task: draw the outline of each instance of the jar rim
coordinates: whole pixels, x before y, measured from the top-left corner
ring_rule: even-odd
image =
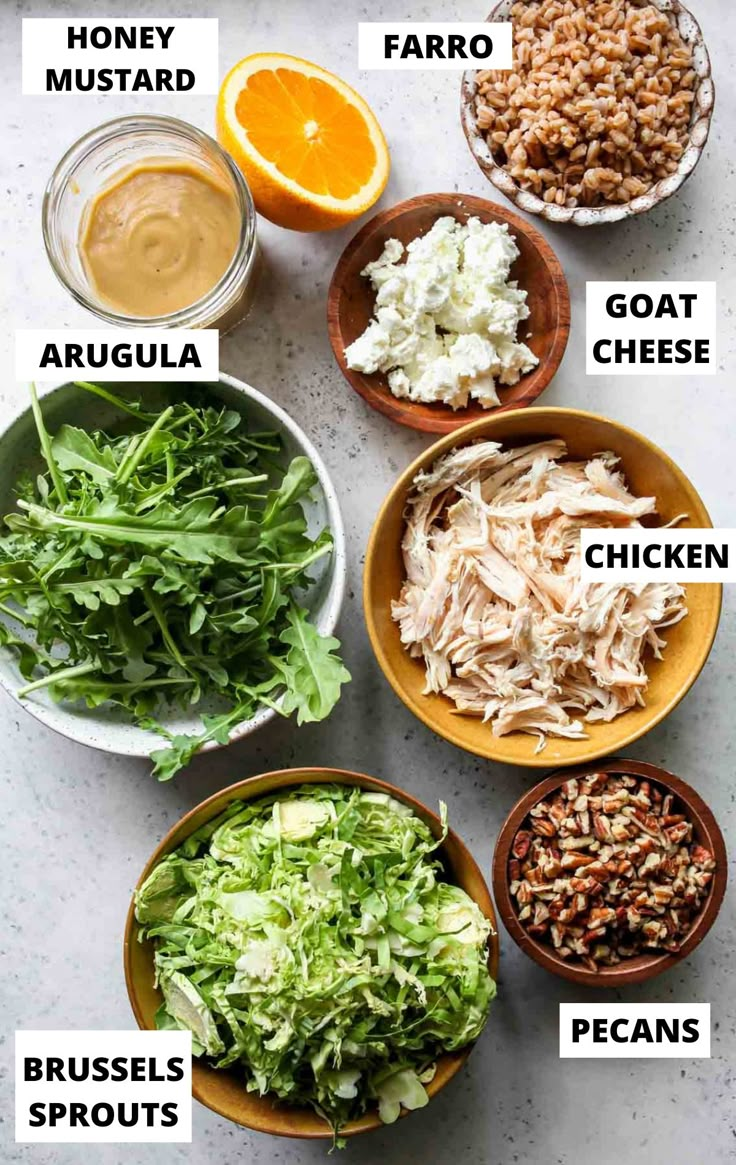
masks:
[[[58,281],[80,305],[107,323],[118,326],[159,327],[199,327],[202,314],[218,316],[217,305],[239,289],[241,269],[253,260],[256,244],[256,213],[251,191],[241,171],[232,158],[213,137],[192,124],[168,115],[150,114],[128,114],[103,122],[79,137],[65,152],[57,164],[45,188],[42,204],[42,232],[47,256]],[[237,247],[225,272],[207,293],[191,304],[174,312],[153,316],[136,316],[118,312],[106,306],[69,280],[64,265],[59,259],[53,235],[53,215],[57,201],[73,176],[75,170],[98,145],[147,129],[169,132],[194,141],[217,158],[232,178],[241,214],[240,234]]]

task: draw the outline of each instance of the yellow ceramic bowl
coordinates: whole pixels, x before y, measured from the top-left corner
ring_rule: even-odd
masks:
[[[220,791],[186,814],[158,845],[137,883],[141,886],[156,864],[200,827],[220,814],[232,800],[250,800],[303,784],[342,784],[386,793],[408,805],[415,814],[424,820],[436,837],[441,833],[440,819],[425,806],[399,788],[371,776],[342,770],[301,768],[277,771],[254,777]],[[332,1138],[330,1128],[310,1109],[288,1106],[246,1090],[244,1079],[236,1069],[229,1071],[213,1069],[203,1058],[192,1063],[192,1088],[194,1097],[216,1113],[240,1125],[263,1133],[309,1139]],[[154,1030],[154,1016],[163,999],[154,985],[153,943],[139,941],[134,905],[131,901],[126,924],[124,947],[124,967],[129,998],[140,1029]],[[451,829],[439,852],[450,881],[464,889],[492,924],[488,964],[493,979],[498,977],[498,940],[496,918],[490,894],[478,865],[457,835]],[[440,1091],[462,1067],[473,1048],[468,1047],[439,1056],[435,1078],[426,1086],[430,1098]],[[350,1136],[383,1127],[375,1108],[341,1129],[341,1135]]]
[[[689,616],[664,632],[668,644],[661,662],[648,657],[647,666],[650,682],[646,692],[646,706],[626,712],[611,722],[586,725],[587,739],[579,740],[548,738],[545,748],[535,755],[536,737],[521,732],[495,737],[489,725],[474,717],[458,713],[450,700],[439,694],[424,695],[425,671],[422,661],[411,658],[401,644],[398,626],[391,618],[391,600],[398,598],[404,577],[401,549],[405,506],[415,475],[452,449],[482,438],[517,444],[548,437],[562,437],[573,458],[586,458],[608,449],[620,456],[623,470],[634,495],[655,495],[663,524],[683,512],[688,515],[682,527],[712,527],[706,508],[692,484],[672,460],[645,437],[616,422],[594,414],[563,408],[531,408],[496,415],[473,423],[433,444],[405,470],[390,492],[375,521],[368,546],[364,575],[364,609],[371,644],[384,674],[405,705],[431,729],[460,748],[498,762],[541,768],[583,763],[619,751],[660,722],[687,693],[706,661],[716,633],[721,607],[721,585],[703,582],[686,587]]]

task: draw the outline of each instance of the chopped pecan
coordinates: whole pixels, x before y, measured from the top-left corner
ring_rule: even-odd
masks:
[[[603,796],[601,802],[601,808],[605,814],[609,814],[618,812],[629,802],[629,795],[627,791],[622,789],[613,795]]]
[[[616,910],[610,907],[602,906],[592,908],[589,913],[587,922],[590,928],[596,928],[600,926],[605,926],[616,920]]]
[[[553,879],[558,878],[563,869],[563,866],[560,860],[553,858],[544,862],[543,869],[546,876]]]
[[[548,921],[550,917],[549,910],[545,903],[539,900],[535,904],[533,923],[536,927]]]
[[[601,841],[607,841],[612,837],[611,826],[609,819],[601,813],[593,813],[593,829],[595,837]]]
[[[513,857],[523,860],[528,853],[531,842],[532,836],[529,831],[519,830],[516,835],[511,850]]]
[[[531,827],[534,834],[545,837],[553,837],[557,834],[558,829],[554,822],[549,819],[539,818],[532,820]]]
[[[629,826],[618,821],[614,821],[611,826],[611,832],[614,839],[619,842],[628,841],[631,836]]]
[[[562,856],[560,864],[563,871],[577,870],[597,860],[591,855],[574,851],[572,852],[567,852]]]
[[[692,850],[691,856],[693,863],[706,869],[714,869],[715,863],[712,853],[706,848],[701,845],[695,845]]]
[[[678,844],[689,836],[691,829],[691,825],[686,822],[682,822],[666,829],[667,836],[672,844]]]
[[[585,835],[577,837],[566,837],[561,839],[560,844],[561,849],[568,851],[587,848],[593,840],[593,837],[589,835]]]
[[[519,905],[524,906],[532,902],[533,898],[531,887],[528,881],[524,880],[520,884],[516,892],[516,898]]]
[[[559,948],[562,944],[564,937],[564,929],[556,922],[551,925],[550,930],[554,946]]]

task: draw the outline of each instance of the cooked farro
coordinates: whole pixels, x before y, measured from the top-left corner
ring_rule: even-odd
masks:
[[[479,71],[475,104],[477,121],[495,158],[521,186],[549,203],[570,207],[629,202],[675,171],[687,144],[695,80],[690,51],[671,16],[652,5],[623,0],[519,0],[510,11],[514,32],[514,71]]]

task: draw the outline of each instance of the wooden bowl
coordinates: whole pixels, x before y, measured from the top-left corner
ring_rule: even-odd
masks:
[[[507,170],[496,161],[483,132],[477,126],[475,111],[476,80],[477,70],[468,70],[463,75],[461,86],[461,122],[469,147],[480,169],[496,188],[524,212],[535,214],[553,223],[568,223],[580,227],[608,225],[648,211],[677,192],[693,171],[703,153],[708,138],[715,102],[715,91],[708,52],[701,30],[694,16],[679,0],[649,0],[654,6],[671,14],[676,22],[682,38],[692,49],[694,69],[696,76],[688,143],[674,173],[652,185],[645,193],[624,204],[607,204],[602,206],[569,208],[546,202],[531,191],[523,190]],[[486,19],[491,22],[508,20],[514,0],[498,0]]]
[[[453,703],[441,694],[423,694],[426,673],[422,661],[411,658],[401,643],[399,629],[391,616],[391,601],[398,598],[405,575],[401,550],[406,502],[416,475],[450,450],[479,439],[497,440],[513,445],[550,437],[563,437],[573,458],[587,458],[606,449],[617,453],[631,490],[638,495],[656,495],[663,524],[681,513],[689,515],[681,526],[706,528],[712,525],[704,504],[686,476],[668,456],[645,437],[612,420],[586,412],[560,408],[533,408],[487,417],[431,445],[402,473],[381,507],[370,536],[364,572],[364,611],[372,647],[385,676],[406,706],[432,730],[464,750],[498,762],[540,768],[584,763],[619,751],[660,722],[686,694],[705,663],[716,633],[721,607],[721,584],[701,583],[686,587],[689,616],[664,632],[668,645],[660,662],[648,657],[647,670],[650,678],[645,707],[632,709],[610,722],[586,725],[587,739],[579,740],[548,738],[544,750],[535,754],[536,738],[520,732],[497,738],[479,718],[458,713]]]
[[[613,757],[601,763],[555,773],[536,785],[517,802],[502,827],[495,848],[493,862],[493,891],[498,912],[509,934],[524,952],[546,970],[581,985],[595,987],[617,987],[647,980],[669,969],[691,953],[712,927],[721,905],[727,884],[727,854],[722,833],[711,811],[693,788],[663,768],[649,763]],[[596,772],[615,774],[627,773],[655,782],[678,797],[694,827],[694,839],[710,850],[716,861],[716,867],[707,898],[678,952],[643,954],[623,961],[619,964],[593,971],[579,963],[566,961],[557,955],[552,944],[543,943],[528,934],[520,922],[509,891],[508,867],[511,847],[517,832],[531,808],[561,786],[570,777],[584,777]]]
[[[439,433],[452,432],[470,421],[529,405],[541,394],[556,372],[566,348],[570,327],[570,302],[566,279],[556,254],[536,228],[516,214],[495,203],[469,195],[445,193],[416,196],[374,216],[347,245],[334,271],[328,294],[328,332],[335,357],[345,378],[370,406],[395,421],[418,430]],[[404,244],[429,231],[438,218],[450,214],[462,223],[475,215],[483,222],[507,223],[521,252],[510,273],[528,293],[529,318],[519,328],[519,339],[524,340],[528,329],[531,334],[529,345],[540,363],[513,386],[498,388],[502,406],[489,410],[474,401],[460,411],[439,403],[427,404],[396,398],[389,389],[386,375],[379,373],[368,375],[347,368],[345,349],[365,330],[372,316],[375,297],[369,281],[361,273],[367,263],[378,259],[388,238],[397,238]]]
[[[204,824],[219,815],[232,800],[250,800],[303,784],[343,784],[386,793],[408,805],[416,815],[425,821],[435,836],[441,836],[441,822],[433,812],[401,789],[373,777],[348,771],[322,768],[299,768],[271,772],[239,782],[213,795],[185,815],[156,847],[136,886],[140,887],[158,862]],[[192,1060],[192,1090],[195,1098],[214,1112],[242,1126],[270,1134],[311,1139],[332,1139],[332,1131],[311,1109],[286,1106],[269,1097],[246,1091],[244,1077],[235,1070],[216,1070],[201,1059]],[[133,900],[126,921],[124,944],[124,969],[129,998],[139,1028],[155,1030],[154,1016],[163,999],[154,985],[153,943],[139,941]],[[498,967],[498,940],[496,918],[490,894],[479,868],[460,838],[451,830],[439,852],[451,881],[463,888],[491,923],[488,966],[495,980]],[[471,1046],[439,1056],[435,1077],[426,1087],[431,1099],[460,1071],[472,1050]],[[342,1128],[341,1135],[350,1136],[384,1127],[375,1109]]]

